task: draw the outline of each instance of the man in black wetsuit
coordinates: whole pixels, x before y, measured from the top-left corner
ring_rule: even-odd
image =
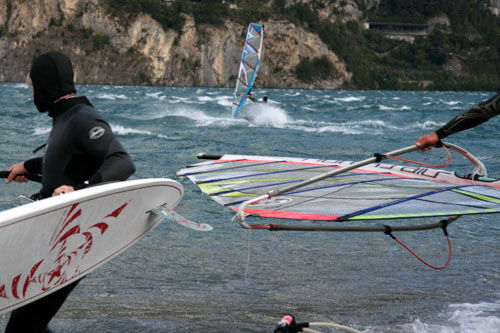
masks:
[[[42,175],[42,189],[37,195],[37,200],[69,192],[102,182],[127,180],[135,171],[135,167],[130,157],[114,135],[109,125],[95,109],[85,96],[77,97],[73,81],[73,69],[70,59],[62,53],[52,51],[41,55],[33,61],[30,73],[30,78],[33,88],[35,105],[40,112],[47,112],[52,119],[52,128],[48,140],[44,157],[31,159],[11,166],[9,175],[6,182],[17,181],[26,181],[25,174]],[[48,323],[62,305],[79,280],[65,287],[34,302],[17,309],[12,312],[5,332],[49,332]]]
[[[253,102],[260,103],[267,103],[268,99],[268,97],[266,96],[263,97],[262,101],[260,101],[253,95],[251,91],[252,91],[253,87],[248,91],[247,96],[247,98]]]
[[[247,95],[247,96],[252,102],[261,103],[267,103],[268,97],[266,96],[263,97],[262,101],[260,101],[257,99],[256,99],[254,95],[249,92]]]
[[[421,137],[414,143],[419,147],[436,144],[442,139],[450,135],[476,126],[485,122],[496,115],[500,114],[500,91],[496,95],[485,101],[463,112],[454,118],[444,126],[433,133]],[[431,146],[420,149],[423,151],[432,149],[432,146]]]

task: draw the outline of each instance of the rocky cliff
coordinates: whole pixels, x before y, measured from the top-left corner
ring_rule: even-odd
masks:
[[[233,87],[239,63],[247,27],[228,21],[221,27],[195,26],[193,17],[185,16],[185,23],[180,32],[169,30],[165,31],[160,24],[147,15],[139,14],[128,20],[111,16],[97,0],[1,0],[0,5],[0,81],[24,81],[33,57],[50,50],[59,50],[69,55],[74,63],[75,79],[77,83],[131,85],[140,84],[179,86]],[[352,75],[347,71],[346,66],[317,36],[287,22],[266,21],[258,22],[264,26],[264,42],[263,61],[256,85],[262,87],[291,88],[336,88],[348,85]],[[297,80],[295,73],[296,66],[305,55],[311,59],[325,57],[332,63],[335,70],[326,80],[309,84]]]

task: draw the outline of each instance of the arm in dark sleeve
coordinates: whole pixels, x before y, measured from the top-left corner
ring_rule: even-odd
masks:
[[[26,170],[29,174],[37,175],[41,175],[42,173],[42,167],[43,159],[42,157],[38,157],[26,161],[24,162],[24,166]]]
[[[476,126],[487,121],[500,113],[500,92],[493,97],[467,110],[460,114],[438,130],[435,132],[441,140],[442,139],[450,135]]]
[[[114,181],[123,181],[127,179],[135,173],[135,166],[132,161],[129,155],[124,151],[120,152],[114,152],[107,155],[101,166],[97,171],[97,172],[89,177],[89,185],[95,184],[103,182]]]
[[[76,144],[79,150],[94,160],[102,162],[96,172],[89,177],[88,181],[89,185],[111,181],[123,181],[130,177],[135,171],[135,167],[132,160],[113,133],[109,125],[104,121],[100,119],[81,119],[75,128],[76,134]],[[93,131],[100,134],[93,136],[89,134]]]

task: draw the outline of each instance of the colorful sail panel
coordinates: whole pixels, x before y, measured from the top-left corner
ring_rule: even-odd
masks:
[[[242,109],[248,93],[252,89],[258,69],[260,65],[260,60],[262,51],[263,37],[263,30],[262,26],[251,22],[249,26],[243,50],[235,90],[233,96],[232,118],[236,118]]]
[[[500,213],[500,181],[484,177],[474,180],[459,176],[453,172],[417,166],[403,166],[386,163],[376,163],[367,165],[314,183],[246,207],[245,213],[260,217],[303,220],[344,221],[402,219],[468,215],[474,214]],[[214,160],[198,163],[178,171],[178,175],[187,177],[214,200],[222,205],[236,210],[242,202],[267,194],[271,190],[298,183],[334,169],[350,165],[352,161],[308,159],[294,158],[238,155],[224,155]]]

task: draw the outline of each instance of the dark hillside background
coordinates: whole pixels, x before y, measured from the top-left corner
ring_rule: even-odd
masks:
[[[341,83],[342,89],[432,90],[497,90],[500,86],[500,0],[262,0],[204,1],[170,0],[93,0],[82,4],[75,22],[70,22],[62,15],[53,17],[47,29],[33,34],[31,45],[12,52],[12,45],[22,47],[9,25],[16,22],[15,9],[20,0],[7,0],[7,20],[0,20],[0,42],[11,39],[4,48],[11,48],[10,55],[4,57],[2,80],[18,80],[17,70],[11,66],[26,67],[34,56],[49,45],[56,45],[69,50],[79,49],[80,63],[91,58],[97,59],[99,64],[112,63],[115,72],[106,72],[106,65],[96,73],[90,83],[170,85],[203,85],[196,73],[207,65],[191,55],[167,69],[162,77],[148,68],[147,55],[135,45],[126,52],[116,53],[116,36],[108,35],[78,21],[86,11],[95,10],[94,6],[120,24],[124,32],[140,14],[146,14],[159,23],[164,31],[176,33],[179,41],[188,22],[194,22],[199,41],[209,29],[219,29],[222,39],[230,21],[244,27],[250,22],[272,25],[281,22],[293,25],[302,31],[316,35],[346,66],[350,78]],[[339,69],[325,56],[312,57],[308,54],[300,54],[300,62],[287,72],[287,87],[332,87],[326,84]],[[278,79],[284,60],[274,60],[272,67],[266,75],[271,78]],[[116,71],[138,73],[120,81]],[[235,44],[232,50],[239,53],[239,40],[232,40]],[[215,84],[229,86],[229,79]],[[183,66],[186,72],[173,72]],[[233,72],[233,68],[226,63],[226,68]],[[183,81],[178,79],[183,76],[190,78]],[[235,56],[233,67],[238,64]],[[271,58],[265,64],[271,66]],[[165,62],[172,64],[172,58]]]
[[[437,90],[495,90],[500,87],[500,18],[491,11],[490,5],[498,5],[498,1],[477,0],[380,0],[378,6],[368,6],[370,1],[358,0],[354,2],[363,13],[362,22],[321,19],[318,12],[336,1],[288,1],[284,0],[266,1],[171,1],[167,9],[166,1],[146,0],[106,0],[109,10],[124,15],[141,11],[149,13],[167,29],[181,29],[183,22],[181,13],[194,15],[196,24],[222,25],[226,19],[238,21],[243,24],[249,21],[282,20],[290,21],[319,35],[329,48],[348,64],[348,70],[354,72],[351,86],[361,89],[422,89],[427,87]],[[428,35],[416,38],[412,43],[388,38],[378,31],[363,28],[363,22],[374,22],[417,24],[426,24],[435,17],[443,17],[449,19],[449,25],[441,24],[434,25]],[[329,64],[320,59],[312,60],[305,56],[297,70],[297,79],[305,81],[314,80],[329,70]],[[230,8],[233,3],[238,9]],[[426,82],[433,82],[428,87]]]

